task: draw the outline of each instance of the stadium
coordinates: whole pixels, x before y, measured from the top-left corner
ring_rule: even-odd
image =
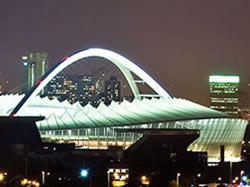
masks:
[[[129,131],[118,131],[121,129],[187,129],[198,130],[200,133],[200,137],[189,145],[188,151],[208,152],[208,161],[220,162],[220,148],[222,144],[225,148],[225,161],[240,161],[241,155],[241,147],[247,124],[246,120],[234,118],[226,114],[200,105],[187,100],[173,97],[168,94],[157,82],[134,63],[126,58],[114,52],[105,49],[93,48],[78,52],[64,59],[42,77],[35,85],[27,95],[4,95],[0,97],[0,116],[44,116],[45,119],[37,122],[37,126],[40,132],[41,138],[45,141],[68,142],[74,142],[80,148],[106,149],[110,146],[122,146],[126,149],[143,135]],[[131,102],[125,100],[119,103],[113,101],[109,106],[102,103],[96,108],[89,104],[82,106],[78,102],[71,104],[66,100],[60,103],[57,99],[51,100],[46,97],[41,98],[39,94],[52,78],[68,66],[83,58],[94,57],[92,56],[106,59],[117,66],[127,80],[134,96],[134,100]],[[154,90],[155,94],[148,95],[139,92],[137,84],[142,81]],[[135,80],[132,75],[133,72],[141,80]]]

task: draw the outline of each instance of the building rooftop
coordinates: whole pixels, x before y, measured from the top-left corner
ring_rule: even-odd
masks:
[[[238,83],[240,82],[240,78],[239,76],[231,75],[211,75],[210,74],[209,79],[210,84],[211,82],[218,83]]]

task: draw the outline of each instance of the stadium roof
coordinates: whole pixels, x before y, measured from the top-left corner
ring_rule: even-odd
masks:
[[[125,100],[121,103],[113,102],[107,107],[103,102],[96,108],[90,105],[83,106],[78,102],[72,105],[68,101],[60,102],[55,99],[50,101],[46,96],[45,98],[35,97],[26,107],[19,116],[45,116],[45,120],[37,122],[38,128],[41,130],[46,130],[85,128],[115,126],[125,126],[139,124],[155,123],[160,122],[176,121],[197,119],[220,118],[230,118],[230,116],[224,113],[217,111],[211,109],[184,99],[172,98],[164,98],[156,99],[158,98],[138,100],[136,99],[131,103]],[[14,107],[14,103],[18,103],[18,100],[21,100],[23,96],[16,95],[0,96],[0,115],[8,115]],[[6,106],[5,103],[9,103]]]

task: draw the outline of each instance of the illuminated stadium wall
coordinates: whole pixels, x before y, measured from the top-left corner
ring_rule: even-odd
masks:
[[[146,128],[169,129],[199,129],[201,132],[200,137],[188,147],[188,151],[207,152],[208,154],[208,160],[217,162],[220,158],[220,145],[225,145],[225,161],[240,161],[241,153],[241,146],[243,137],[245,130],[245,120],[229,119],[206,119],[204,120],[194,120],[182,121],[159,123],[151,124],[137,125],[127,126],[127,128]],[[79,148],[102,149],[106,149],[110,146],[122,146],[125,148],[129,147],[132,144],[143,135],[135,133],[129,132],[115,132],[120,127],[104,127],[102,128],[91,128],[81,129],[59,130],[41,131],[41,137],[46,140],[62,142],[74,142]]]
[[[87,49],[66,58],[56,66],[36,83],[32,90],[26,96],[10,95],[0,97],[0,114],[14,116],[45,116],[45,120],[36,123],[43,139],[49,141],[73,141],[83,148],[106,148],[110,145],[118,145],[127,147],[140,138],[140,134],[116,132],[115,128],[147,128],[180,129],[195,129],[200,130],[200,137],[189,146],[187,150],[196,151],[204,151],[208,152],[208,161],[219,161],[221,144],[225,146],[225,160],[240,161],[241,145],[246,128],[247,121],[239,119],[234,119],[226,113],[219,112],[184,99],[173,98],[155,81],[139,67],[129,60],[114,52],[102,49]],[[102,102],[96,109],[89,104],[83,107],[79,102],[71,104],[66,101],[62,102],[55,100],[51,100],[37,96],[42,89],[47,85],[50,80],[66,67],[80,59],[94,56],[101,57],[107,59],[118,67],[127,79],[135,98],[133,102],[124,101],[120,103],[112,102],[108,107]],[[147,99],[145,94],[140,93],[135,81],[132,76],[131,72],[138,76],[141,80],[152,88],[155,92],[157,97],[152,96],[152,99]]]
[[[57,100],[50,100],[46,98],[35,97],[25,108],[22,112],[22,116],[46,116],[45,120],[37,122],[37,126],[44,141],[69,142],[74,142],[80,148],[105,149],[111,145],[117,145],[126,148],[140,138],[142,134],[117,132],[116,129],[121,128],[151,128],[174,129],[195,129],[200,130],[200,137],[187,148],[191,151],[203,151],[208,152],[208,161],[219,161],[220,155],[220,145],[225,145],[225,160],[240,161],[241,145],[245,132],[247,124],[246,120],[230,118],[227,114],[219,112],[183,99],[172,98],[164,99],[151,99],[135,100],[131,103],[125,100],[120,104],[113,102],[108,106],[101,103],[98,108],[94,108],[89,104],[83,107],[79,102],[72,105],[66,101],[61,103]],[[24,96],[12,95],[0,97],[0,109],[1,115],[8,115],[15,105],[14,103],[19,102]],[[9,105],[1,105],[1,103],[8,101]]]

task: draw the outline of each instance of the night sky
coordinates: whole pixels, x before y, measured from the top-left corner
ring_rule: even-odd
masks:
[[[208,75],[216,73],[225,74],[238,74],[241,78],[240,90],[246,92],[250,90],[247,86],[250,81],[250,0],[142,0],[28,0],[0,0],[0,52],[1,56],[0,69],[0,78],[9,81],[8,89],[14,88],[21,84],[21,56],[26,55],[31,51],[47,52],[49,56],[50,67],[63,57],[81,49],[93,47],[100,47],[113,50],[133,60],[161,84],[171,95],[188,99],[205,105],[209,105],[209,94]]]

